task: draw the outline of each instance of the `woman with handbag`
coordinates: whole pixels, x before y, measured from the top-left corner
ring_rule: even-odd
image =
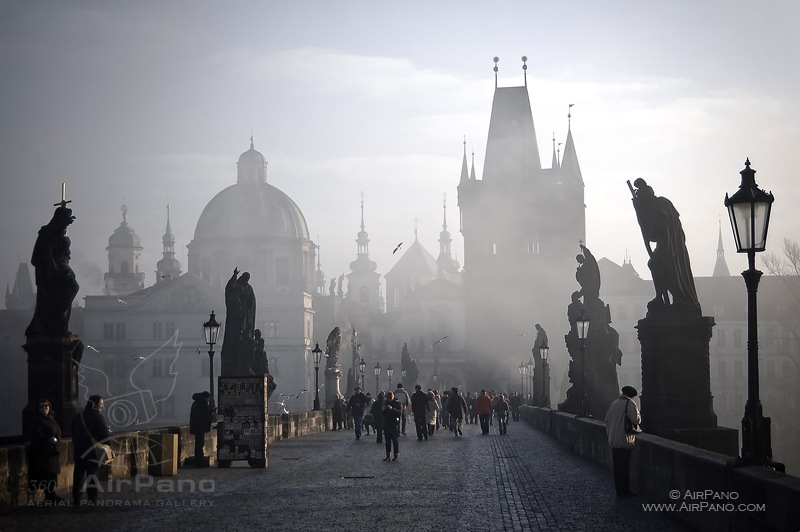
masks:
[[[630,459],[635,443],[636,434],[640,432],[639,425],[642,421],[638,406],[633,399],[638,395],[637,390],[631,386],[624,386],[621,390],[622,394],[610,405],[606,415],[605,421],[609,444],[611,445],[614,480],[617,495],[621,497],[637,495],[630,490]]]
[[[59,443],[61,439],[61,429],[54,417],[52,405],[47,399],[42,399],[38,404],[33,425],[33,430],[30,447],[29,463],[30,471],[29,477],[30,481],[29,493],[34,493],[39,489],[43,489],[46,500],[59,502],[63,500],[56,495],[57,480],[60,469],[60,456]]]

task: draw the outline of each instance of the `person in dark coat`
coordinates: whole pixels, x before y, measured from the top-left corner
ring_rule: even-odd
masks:
[[[362,430],[362,424],[363,418],[368,401],[367,397],[363,392],[361,388],[357,386],[347,405],[347,412],[352,415],[354,426],[356,439],[360,439]]]
[[[86,492],[90,503],[96,502],[98,497],[98,485],[97,472],[101,464],[105,462],[103,458],[104,452],[101,444],[107,443],[111,435],[102,413],[104,406],[103,398],[99,395],[91,395],[83,411],[77,414],[72,422],[73,456],[74,462],[72,496],[73,502],[76,506],[80,504],[84,479],[85,475],[88,480]]]
[[[397,461],[399,453],[399,435],[401,423],[401,419],[403,415],[403,405],[400,401],[396,399],[392,391],[386,392],[386,400],[383,411],[383,423],[386,440],[385,444],[386,450],[386,456],[384,461],[389,461],[392,449],[394,453],[392,460]]]
[[[383,429],[384,425],[383,420],[383,409],[385,404],[384,399],[385,396],[383,391],[380,391],[375,399],[371,408],[371,412],[373,416],[373,425],[377,438],[376,442],[379,444],[382,443],[383,437]]]
[[[59,442],[61,438],[61,428],[53,417],[53,410],[52,405],[46,398],[38,402],[38,407],[33,424],[33,430],[30,447],[29,462],[30,472],[29,476],[30,482],[30,493],[34,493],[38,489],[43,489],[46,500],[59,501],[64,500],[56,495],[57,479],[60,469],[60,459]]]
[[[346,408],[342,396],[337,396],[337,397],[332,407],[332,411],[334,426],[334,430],[339,431],[344,429],[344,425],[346,413]]]
[[[195,435],[195,466],[208,465],[204,458],[204,442],[206,433],[210,432],[212,421],[212,413],[209,407],[210,392],[205,391],[193,394],[192,398],[194,402],[191,407],[190,416],[190,434]]]
[[[430,408],[427,394],[421,390],[421,385],[417,384],[415,387],[415,391],[412,395],[410,400],[412,412],[414,417],[416,432],[418,441],[424,440],[428,440],[427,419],[427,415]]]

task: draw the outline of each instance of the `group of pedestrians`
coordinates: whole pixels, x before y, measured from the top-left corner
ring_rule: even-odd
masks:
[[[79,506],[85,478],[87,481],[86,492],[89,503],[96,502],[98,497],[98,483],[97,474],[101,465],[107,462],[108,457],[106,447],[111,434],[102,413],[104,406],[103,398],[99,395],[91,395],[88,400],[84,409],[73,418],[71,425],[74,469],[73,467],[72,503]],[[61,428],[54,417],[53,407],[48,399],[38,401],[37,410],[32,423],[32,432],[29,450],[29,460],[30,478],[29,491],[30,495],[41,489],[47,502],[66,503],[56,492],[60,470],[61,439],[62,435]]]

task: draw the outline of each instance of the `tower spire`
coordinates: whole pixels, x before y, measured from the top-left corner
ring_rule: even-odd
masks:
[[[495,56],[492,61],[496,64],[494,65],[493,70],[495,74],[495,87],[497,90],[498,82],[498,73],[499,69],[497,65],[499,62],[499,57]]]
[[[467,163],[466,144],[466,138],[464,134],[463,147],[463,152],[462,167],[461,171],[460,184],[466,181],[469,179]]]
[[[730,277],[730,272],[726,263],[723,245],[721,227],[721,216],[718,222],[719,227],[718,232],[718,244],[716,261],[712,277]]]
[[[474,149],[473,147],[472,154],[472,160],[470,176],[470,180],[476,180],[475,170],[474,153]]]

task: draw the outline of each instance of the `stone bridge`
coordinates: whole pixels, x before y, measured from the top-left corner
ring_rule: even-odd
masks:
[[[634,484],[641,496],[621,499],[615,496],[603,426],[597,421],[539,408],[523,408],[523,422],[511,424],[507,435],[499,435],[493,426],[489,435],[482,435],[477,425],[465,425],[463,438],[440,429],[430,440],[418,442],[411,429],[401,438],[398,462],[383,462],[384,448],[371,436],[356,440],[351,431],[333,432],[329,411],[270,417],[269,467],[256,470],[236,461],[231,468],[195,468],[187,466],[171,471],[148,468],[146,452],[117,454],[110,477],[102,482],[98,507],[46,506],[39,495],[30,498],[25,491],[24,445],[0,447],[0,470],[5,476],[0,498],[4,507],[0,530],[116,530],[169,529],[177,531],[258,529],[283,530],[686,530],[800,530],[800,479],[759,468],[727,469],[728,457],[648,435],[641,436],[633,458]],[[176,455],[182,464],[193,444],[193,438],[183,427],[127,435],[146,448],[146,441],[177,441]],[[62,466],[65,496],[71,464]],[[206,443],[208,453],[214,443],[209,436]]]

